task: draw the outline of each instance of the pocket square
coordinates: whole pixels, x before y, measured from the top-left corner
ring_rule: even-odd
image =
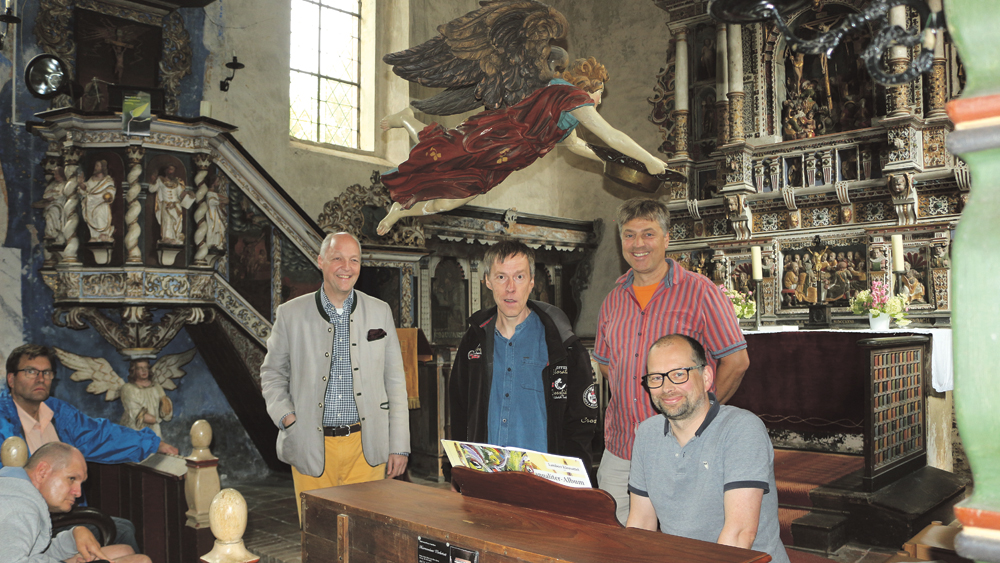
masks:
[[[380,328],[378,329],[370,329],[367,334],[367,341],[373,341],[381,339],[387,336],[386,331]]]

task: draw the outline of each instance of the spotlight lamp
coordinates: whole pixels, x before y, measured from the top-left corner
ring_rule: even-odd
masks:
[[[231,62],[225,64],[225,67],[232,70],[232,75],[220,81],[220,91],[229,91],[230,82],[234,79],[236,70],[245,68],[244,64],[239,62],[236,55],[234,54]]]
[[[814,2],[810,0],[709,0],[709,11],[716,19],[727,23],[738,24],[769,21],[776,26],[792,49],[797,52],[810,55],[826,54],[828,57],[846,35],[868,24],[874,29],[872,40],[862,54],[866,67],[875,81],[885,85],[898,85],[910,82],[931,68],[935,44],[939,39],[937,35],[944,27],[944,17],[942,12],[932,12],[924,0],[873,0],[858,12],[847,16],[839,25],[813,39],[805,40],[796,36],[784,19],[790,15]],[[895,46],[910,48],[921,44],[921,51],[903,72],[896,74],[888,74],[882,70],[880,62],[883,51]],[[888,15],[890,9],[899,6],[907,6],[916,11],[923,28],[905,29],[897,25],[890,25]]]
[[[75,98],[79,93],[79,88],[74,85],[67,66],[64,61],[54,55],[48,54],[40,54],[31,59],[25,67],[24,78],[26,86],[33,97],[49,100],[60,94],[65,94]]]
[[[4,24],[2,33],[0,33],[0,49],[4,48],[5,39],[12,25],[20,24],[22,20],[18,17],[14,15],[11,7],[8,6],[4,14],[0,15],[0,23]]]

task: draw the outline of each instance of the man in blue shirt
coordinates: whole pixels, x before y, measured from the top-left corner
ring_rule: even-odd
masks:
[[[594,378],[587,351],[573,332],[566,314],[552,305],[528,299],[534,285],[534,252],[523,243],[509,240],[494,245],[485,253],[486,285],[492,291],[496,306],[481,310],[472,316],[457,352],[451,375],[450,400],[453,439],[528,449],[581,458],[587,467],[591,468],[591,444],[596,426],[597,406]]]

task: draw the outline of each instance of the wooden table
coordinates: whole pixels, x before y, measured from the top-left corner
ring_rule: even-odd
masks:
[[[434,553],[434,545],[445,552],[454,547],[478,553],[478,560],[470,558],[471,563],[552,562],[686,562],[765,563],[771,559],[767,554],[648,531],[624,528],[616,524],[602,523],[460,494],[450,491],[393,480],[387,480],[304,492],[303,562],[359,563],[364,562],[435,563],[457,561]],[[576,503],[590,495],[607,495],[603,491],[572,489],[545,481],[542,487],[566,489],[561,501],[557,490],[555,501],[550,491],[523,500],[543,499],[558,511],[574,513]],[[494,491],[518,489],[503,487],[512,474],[492,474],[487,478],[500,479]],[[542,481],[539,477],[517,474],[516,480],[528,477]],[[587,507],[581,506],[578,513],[588,514]]]

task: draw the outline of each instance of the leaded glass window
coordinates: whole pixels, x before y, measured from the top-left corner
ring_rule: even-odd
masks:
[[[360,0],[291,0],[290,77],[290,135],[298,139],[359,149],[360,91]]]

